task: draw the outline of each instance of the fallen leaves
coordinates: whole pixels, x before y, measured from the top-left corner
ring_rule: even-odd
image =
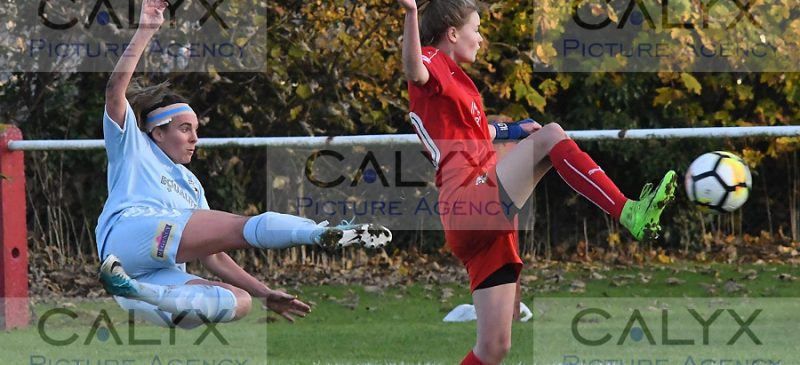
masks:
[[[661,247],[653,247],[635,242],[623,242],[617,232],[609,233],[603,244],[590,244],[583,239],[571,246],[558,245],[554,246],[552,259],[563,262],[574,263],[617,265],[645,265],[649,264],[672,265],[682,262],[742,264],[788,264],[800,266],[800,242],[796,242],[779,230],[773,234],[763,231],[758,235],[745,234],[741,235],[724,234],[717,232],[707,232],[698,239],[698,245],[687,249],[678,250]]]
[[[685,280],[674,277],[670,277],[665,280],[666,284],[671,285],[681,285],[685,283]]]
[[[583,254],[579,261],[542,261],[532,257],[525,257],[525,269],[520,278],[525,293],[563,292],[573,294],[594,293],[598,295],[610,295],[602,290],[613,288],[628,288],[657,294],[664,286],[671,287],[670,293],[693,290],[708,295],[746,295],[752,292],[761,295],[784,291],[790,283],[797,281],[798,272],[783,270],[779,264],[800,265],[799,244],[786,239],[779,234],[774,236],[765,233],[758,236],[746,236],[740,239],[711,236],[709,246],[700,252],[668,251],[662,248],[641,246],[637,243],[615,243],[614,248],[582,245],[579,252],[563,251],[564,256]],[[273,287],[286,287],[297,294],[301,285],[360,285],[364,294],[383,296],[392,288],[420,282],[430,288],[425,294],[431,299],[447,303],[455,294],[454,289],[441,286],[466,288],[468,281],[466,270],[447,250],[426,254],[413,249],[387,251],[343,250],[332,254],[314,250],[292,254],[288,250],[271,252],[237,252],[233,254],[236,261],[244,265],[246,270]],[[32,252],[29,279],[32,295],[40,297],[57,296],[95,298],[107,296],[97,281],[96,264],[93,257],[64,257],[54,248]],[[357,308],[359,299],[356,292],[341,298],[326,298],[347,308]],[[189,272],[210,278],[214,278],[198,264],[190,263]],[[718,266],[714,262],[731,263],[733,270]],[[705,262],[691,260],[702,254]],[[396,298],[402,299],[403,293],[393,294]]]
[[[758,278],[758,274],[756,270],[753,269],[749,269],[743,272],[744,276],[740,279],[744,280],[748,280],[750,281],[754,280]]]
[[[724,283],[723,288],[728,294],[733,294],[738,293],[745,290],[745,286],[736,282],[735,280],[731,279],[730,279]]]
[[[659,263],[664,264],[669,264],[673,262],[673,259],[668,255],[662,251],[661,251],[657,253],[656,258]]]
[[[534,275],[523,275],[520,277],[520,281],[522,285],[528,285],[538,280],[538,276]]]
[[[347,291],[347,292],[345,297],[340,299],[334,296],[327,295],[324,299],[325,299],[340,305],[346,308],[351,310],[355,310],[359,306],[360,300],[360,295],[356,293],[351,289]]]
[[[441,289],[440,297],[439,298],[440,302],[445,302],[449,300],[454,294],[454,289],[449,287],[446,287]]]
[[[591,271],[589,275],[589,278],[592,280],[603,280],[607,277],[606,276],[600,273],[595,271]]]
[[[570,285],[570,290],[568,290],[572,293],[581,293],[585,292],[586,288],[586,284],[584,281],[578,280],[574,280]]]

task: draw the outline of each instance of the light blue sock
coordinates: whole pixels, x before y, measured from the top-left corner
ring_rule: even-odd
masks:
[[[227,322],[234,320],[237,302],[235,295],[229,290],[220,286],[206,285],[161,285],[141,282],[136,280],[132,280],[137,288],[137,294],[134,298],[156,306],[163,311],[178,315],[182,314],[196,321]],[[168,319],[164,324],[171,323]]]
[[[312,245],[316,244],[314,239],[325,229],[316,224],[314,221],[306,218],[290,215],[271,212],[267,212],[260,215],[252,217],[245,223],[243,234],[246,241],[252,246],[264,249],[277,249],[290,247],[298,245]]]

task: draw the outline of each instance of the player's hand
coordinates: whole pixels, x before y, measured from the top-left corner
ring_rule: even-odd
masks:
[[[517,122],[523,130],[524,131],[529,135],[537,131],[542,128],[541,124],[540,124],[532,119],[528,118]]]
[[[164,20],[163,12],[169,5],[166,0],[144,0],[139,21],[139,25],[140,29],[156,30],[163,24]]]
[[[416,0],[398,0],[398,3],[407,11],[416,11],[417,7]]]
[[[294,316],[305,317],[310,311],[311,307],[307,304],[299,300],[296,296],[288,294],[284,292],[270,289],[264,299],[267,308],[277,313],[290,322],[294,322]]]

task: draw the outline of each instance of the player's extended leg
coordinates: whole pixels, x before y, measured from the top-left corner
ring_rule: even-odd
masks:
[[[181,263],[191,261],[217,253],[250,247],[244,237],[243,230],[249,217],[213,210],[196,210],[192,214],[182,234],[176,257],[176,262]]]
[[[182,327],[190,328],[206,322],[227,322],[244,317],[250,311],[252,299],[246,291],[227,284],[200,279],[193,279],[182,285],[163,285],[147,283],[130,278],[124,270],[120,261],[113,255],[109,255],[102,263],[100,271],[100,280],[107,292],[112,295],[148,303],[156,307],[161,311],[171,314],[173,318],[161,318],[163,324],[174,323]]]
[[[277,249],[301,245],[318,245],[328,248],[345,247],[355,243],[369,248],[382,247],[391,241],[391,232],[383,226],[376,224],[352,224],[348,222],[335,226],[327,226],[327,223],[319,224],[309,219],[291,215],[269,212],[253,217],[247,217],[214,210],[196,210],[192,214],[182,234],[175,261],[181,263],[201,258],[215,253],[252,246],[264,249]]]
[[[669,202],[673,199],[676,186],[676,175],[674,171],[668,171],[655,189],[648,185],[642,190],[639,201],[628,200],[613,182],[597,164],[570,139],[558,124],[550,123],[523,140],[498,163],[498,177],[509,195],[518,207],[527,200],[541,176],[534,172],[539,172],[543,175],[547,170],[541,167],[542,162],[547,156],[562,179],[574,190],[584,196],[626,227],[637,240],[654,238],[658,236],[660,215]],[[531,165],[535,168],[524,168]]]
[[[473,299],[477,316],[477,343],[472,352],[462,364],[478,364],[477,360],[483,364],[492,365],[501,363],[511,348],[511,335],[516,293],[516,283],[509,283],[473,291]],[[477,359],[469,359],[474,355]]]

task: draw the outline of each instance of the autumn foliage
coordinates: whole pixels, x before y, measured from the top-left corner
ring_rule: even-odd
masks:
[[[267,27],[266,69],[259,73],[146,73],[152,82],[170,79],[201,114],[201,136],[291,136],[413,133],[407,118],[407,93],[400,62],[402,12],[393,0],[266,1]],[[482,93],[488,114],[502,114],[514,119],[532,116],[541,123],[558,122],[567,130],[692,127],[794,125],[800,117],[800,75],[793,72],[611,72],[572,73],[547,70],[552,50],[542,45],[538,31],[558,31],[536,17],[533,1],[491,0],[482,15],[482,33],[487,41],[479,54],[479,62],[465,67]],[[643,184],[671,168],[683,173],[691,160],[707,151],[721,149],[740,153],[754,172],[754,190],[743,210],[728,216],[702,216],[682,195],[665,218],[663,239],[656,244],[662,249],[705,253],[704,259],[716,257],[709,249],[715,244],[780,243],[788,247],[800,243],[800,177],[797,154],[800,138],[684,139],[580,143],[629,196],[635,196]],[[94,225],[105,198],[105,159],[99,151],[81,152],[39,152],[27,154],[30,238],[34,250],[58,249],[53,255],[93,255]],[[105,73],[37,73],[5,72],[0,75],[0,121],[19,125],[29,139],[100,138]],[[524,223],[524,252],[568,260],[581,253],[590,258],[613,251],[627,252],[631,238],[598,210],[564,185],[553,172],[540,185],[528,208],[534,210],[533,219]],[[250,149],[202,150],[192,167],[204,182],[212,207],[248,214],[264,210],[272,182],[265,179],[263,151]],[[400,233],[395,247],[435,252],[442,246],[440,233]],[[794,40],[800,39],[800,27],[787,26]],[[563,7],[555,6],[548,11],[563,12]],[[659,260],[657,254],[639,256]]]

